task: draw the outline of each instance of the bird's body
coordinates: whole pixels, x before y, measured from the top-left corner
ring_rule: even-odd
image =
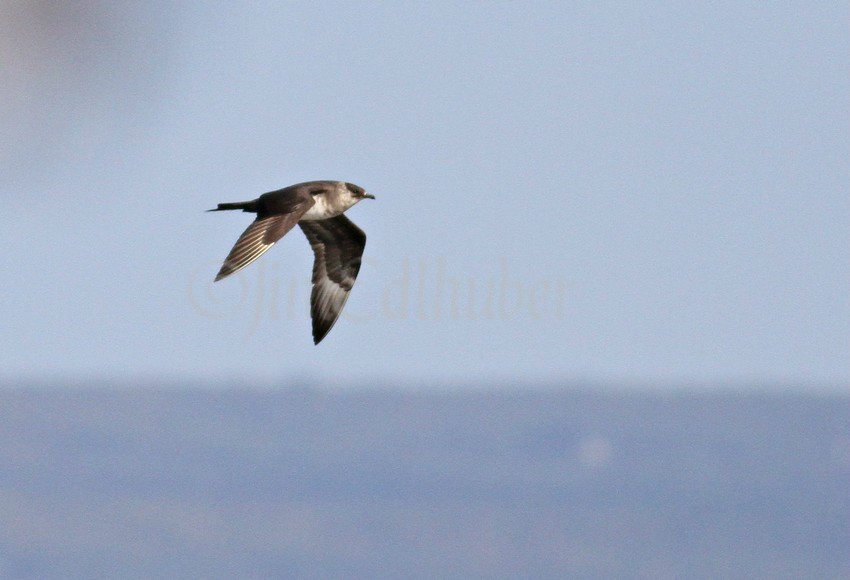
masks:
[[[314,251],[313,286],[311,297],[311,310],[314,343],[318,344],[329,331],[338,318],[359,271],[366,235],[342,214],[361,200],[374,197],[362,188],[351,183],[334,181],[313,181],[298,184],[264,194],[252,201],[219,204],[213,211],[240,210],[257,214],[257,218],[242,234],[225,260],[215,280],[220,280],[243,268],[261,256],[298,223]]]

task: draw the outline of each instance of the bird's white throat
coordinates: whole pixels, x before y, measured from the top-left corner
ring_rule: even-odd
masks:
[[[314,196],[314,204],[301,218],[301,220],[321,220],[338,216],[357,203],[359,199],[354,197],[350,191],[343,184],[339,184],[333,191],[318,194]]]

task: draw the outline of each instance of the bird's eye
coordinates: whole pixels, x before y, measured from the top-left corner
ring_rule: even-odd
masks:
[[[346,182],[345,185],[348,190],[352,193],[358,196],[362,196],[365,191],[364,189],[354,184]]]

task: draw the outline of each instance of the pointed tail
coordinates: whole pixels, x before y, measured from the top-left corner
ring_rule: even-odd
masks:
[[[219,203],[216,208],[208,210],[207,211],[241,210],[245,212],[252,212],[256,213],[257,209],[256,199],[252,201],[225,203]]]

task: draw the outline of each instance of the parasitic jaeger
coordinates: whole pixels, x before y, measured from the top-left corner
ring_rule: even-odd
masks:
[[[261,256],[297,224],[302,229],[314,252],[311,300],[312,331],[314,344],[318,344],[327,334],[338,319],[359,271],[366,240],[366,234],[342,214],[364,198],[375,199],[360,186],[348,182],[332,181],[312,181],[297,184],[264,194],[252,201],[228,203],[219,203],[217,207],[208,211],[240,210],[257,214],[255,221],[243,232],[225,260],[215,279],[219,281],[243,268]]]

